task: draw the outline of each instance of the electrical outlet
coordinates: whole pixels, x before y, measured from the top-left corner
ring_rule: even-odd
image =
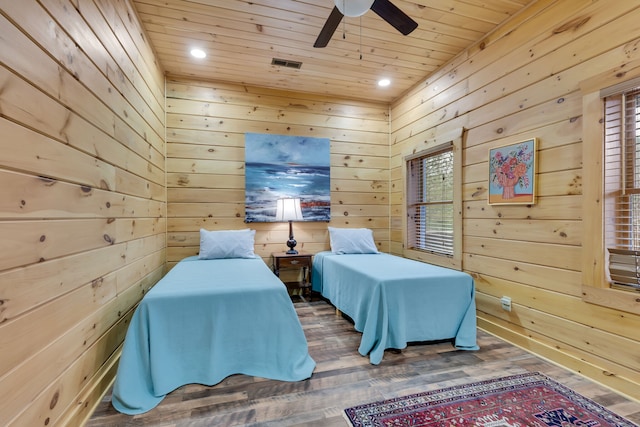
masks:
[[[501,301],[501,305],[503,309],[510,312],[511,310],[511,298],[507,296],[503,296],[500,300]]]

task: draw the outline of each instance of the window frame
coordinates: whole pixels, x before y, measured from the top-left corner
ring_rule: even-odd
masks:
[[[449,133],[427,141],[422,141],[420,145],[410,147],[403,152],[403,174],[405,199],[403,203],[403,256],[408,258],[462,271],[462,160],[461,156],[462,150],[463,129],[457,129]],[[408,248],[408,235],[409,231],[408,216],[409,192],[408,163],[415,158],[442,151],[446,146],[451,146],[453,157],[453,252],[452,256],[412,249]]]
[[[583,81],[580,85],[583,97],[582,149],[583,153],[583,170],[589,173],[583,173],[583,224],[584,234],[582,260],[582,299],[586,302],[631,313],[640,314],[640,293],[629,290],[614,289],[608,279],[608,270],[605,240],[604,191],[604,119],[605,113],[603,95],[615,93],[640,82],[640,70],[635,70],[635,75],[629,74],[624,76],[625,81],[620,82],[621,75],[616,73],[608,73]]]
[[[637,86],[612,93],[601,94],[604,104],[605,131],[604,136],[604,190],[606,197],[604,201],[605,217],[605,241],[608,257],[608,279],[612,287],[618,287],[624,290],[633,290],[640,292],[638,261],[640,261],[640,245],[638,220],[640,216],[640,182],[638,170],[638,114],[640,94],[640,81]]]

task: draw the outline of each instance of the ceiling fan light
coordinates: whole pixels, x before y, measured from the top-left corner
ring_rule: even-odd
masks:
[[[334,0],[335,5],[342,14],[348,17],[356,17],[364,15],[371,7],[375,0]]]

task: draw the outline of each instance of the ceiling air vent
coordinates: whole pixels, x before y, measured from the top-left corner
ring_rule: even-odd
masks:
[[[271,64],[274,65],[281,66],[289,68],[300,69],[302,64],[302,62],[286,60],[285,59],[273,58]]]

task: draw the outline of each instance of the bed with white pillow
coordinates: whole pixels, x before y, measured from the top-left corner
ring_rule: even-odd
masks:
[[[309,354],[305,335],[285,286],[271,271],[261,258],[254,255],[254,230],[245,230],[201,231],[200,255],[187,258],[179,262],[146,294],[135,311],[126,335],[112,396],[112,404],[120,412],[133,415],[145,412],[156,406],[169,393],[182,385],[194,383],[214,385],[233,373],[286,381],[299,381],[310,377],[316,364]]]
[[[411,342],[446,340],[451,339],[455,347],[462,350],[477,350],[475,290],[473,278],[468,274],[458,271],[379,252],[375,244],[372,231],[368,229],[342,228],[329,227],[331,250],[315,254],[312,271],[312,289],[330,301],[335,307],[353,320],[355,329],[363,334],[358,351],[364,356],[368,355],[372,364],[379,364],[382,360],[385,349],[401,349]]]

